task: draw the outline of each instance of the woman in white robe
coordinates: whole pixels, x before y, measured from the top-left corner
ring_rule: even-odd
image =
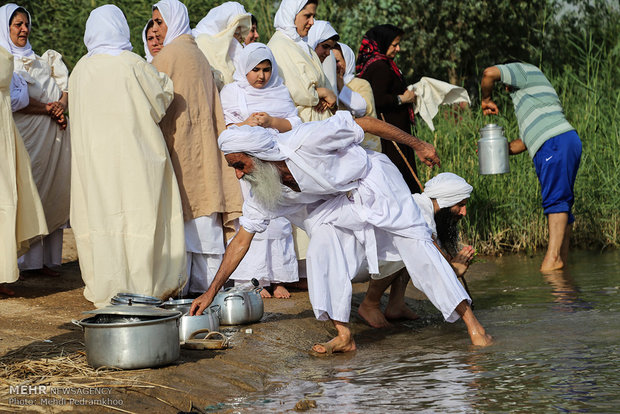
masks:
[[[332,91],[323,71],[321,63],[315,52],[307,43],[307,35],[313,23],[318,1],[296,0],[283,0],[275,16],[274,23],[276,31],[267,45],[273,53],[278,65],[283,82],[289,90],[292,98],[297,107],[300,118],[305,122],[325,119],[331,116],[337,105],[337,98]]]
[[[47,228],[43,208],[40,201],[37,189],[32,176],[29,157],[12,117],[12,109],[27,105],[28,99],[27,87],[20,87],[19,81],[14,85],[16,77],[13,71],[13,56],[4,48],[0,46],[0,235],[0,271],[0,294],[12,295],[15,293],[3,284],[17,281],[19,274],[17,263],[17,256],[28,249],[30,239],[37,236],[47,234]]]
[[[15,4],[10,3],[0,8],[0,23],[5,25],[6,30],[0,30],[0,44],[14,56],[14,71],[28,83],[29,105],[13,114],[14,119],[30,156],[32,172],[43,206],[50,234],[38,242],[31,244],[30,251],[19,259],[19,270],[40,270],[45,274],[59,274],[48,268],[61,265],[63,230],[69,220],[70,156],[70,138],[64,113],[67,107],[67,97],[68,71],[60,54],[52,50],[48,50],[41,56],[36,56],[27,39],[30,33],[31,21],[29,13]]]
[[[229,1],[211,9],[192,31],[198,46],[205,55],[210,64],[219,90],[225,85],[233,82],[237,56],[242,49],[244,40],[250,31],[252,25],[251,16],[239,2]],[[224,45],[229,45],[228,49]]]
[[[85,287],[84,296],[98,307],[106,305],[117,292],[128,292],[166,298],[177,294],[186,281],[183,217],[179,190],[163,135],[158,125],[173,99],[173,86],[171,80],[131,51],[128,26],[122,11],[113,5],[106,5],[92,11],[86,24],[84,40],[88,52],[76,65],[69,82],[73,135],[71,218]]]
[[[278,132],[285,132],[302,123],[295,106],[286,87],[278,76],[278,67],[272,53],[267,46],[261,43],[252,43],[244,48],[239,54],[237,69],[234,74],[234,81],[223,88],[220,95],[227,125],[256,125],[272,128]],[[274,285],[273,294],[276,298],[287,298],[291,296],[283,283],[298,282],[298,268],[293,243],[291,223],[283,217],[272,220],[265,232],[256,235],[251,244],[248,252],[231,277],[237,283],[246,282],[255,277],[263,287]],[[260,293],[265,297],[271,297],[270,293],[264,290]],[[249,82],[258,78],[257,88]],[[253,73],[260,74],[252,77]]]

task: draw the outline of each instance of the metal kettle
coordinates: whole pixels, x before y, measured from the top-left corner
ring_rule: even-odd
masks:
[[[480,174],[484,175],[508,173],[510,171],[509,164],[509,149],[508,142],[503,133],[503,128],[496,124],[486,124],[480,131],[480,138],[478,142],[478,148],[479,170]]]

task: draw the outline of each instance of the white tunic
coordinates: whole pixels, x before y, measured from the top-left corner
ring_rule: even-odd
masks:
[[[345,322],[349,320],[352,290],[351,283],[363,261],[367,258],[370,273],[379,273],[379,260],[404,262],[415,286],[422,291],[450,322],[459,319],[455,309],[462,301],[470,299],[449,265],[432,243],[431,233],[398,170],[385,155],[368,151],[359,146],[365,135],[348,112],[340,111],[333,117],[324,121],[303,124],[291,132],[279,135],[279,150],[288,157],[286,163],[302,192],[295,192],[284,186],[284,197],[275,211],[267,211],[251,196],[245,199],[241,225],[250,232],[263,231],[271,217],[285,216],[308,232],[310,236],[307,260],[309,294],[316,317],[321,320],[331,319]]]
[[[135,54],[125,51],[116,56],[101,54],[82,58],[77,64],[70,79],[70,109],[73,119],[72,197],[71,222],[75,236],[85,288],[84,295],[97,306],[104,306],[116,293],[124,291],[166,298],[175,294],[185,282],[185,260],[184,225],[179,190],[163,135],[158,124],[173,99],[173,86],[171,80]]]
[[[46,223],[42,205],[31,173],[29,156],[13,120],[11,108],[10,84],[13,73],[13,56],[4,48],[0,46],[0,199],[0,264],[0,283],[13,282],[18,279],[17,256],[24,253],[28,247],[28,240],[36,236],[47,234]]]

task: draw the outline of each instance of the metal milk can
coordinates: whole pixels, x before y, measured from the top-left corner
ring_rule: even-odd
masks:
[[[480,139],[478,143],[479,173],[483,175],[508,173],[510,171],[509,166],[509,151],[508,142],[503,133],[503,128],[496,124],[486,124],[480,131]]]

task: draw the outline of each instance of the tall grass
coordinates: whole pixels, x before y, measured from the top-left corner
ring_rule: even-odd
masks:
[[[467,179],[474,189],[462,227],[464,241],[473,244],[484,254],[496,254],[503,251],[520,251],[533,252],[546,246],[548,233],[546,220],[541,205],[540,187],[532,161],[526,152],[510,158],[510,174],[484,176],[479,174],[476,147],[480,128],[489,122],[502,125],[509,140],[518,137],[518,128],[510,97],[497,89],[494,95],[500,107],[500,115],[492,117],[483,117],[478,103],[474,102],[471,110],[456,114],[445,107],[435,119],[435,133],[423,124],[417,126],[418,137],[434,144],[442,160],[442,171],[454,172]],[[576,182],[574,212],[576,219],[573,229],[572,243],[576,246],[601,249],[620,246],[619,210],[620,200],[620,135],[619,125],[620,97],[615,86],[617,69],[606,57],[606,53],[588,38],[574,38],[570,39],[576,52],[576,70],[570,69],[560,72],[545,71],[547,76],[556,89],[568,120],[575,128],[583,143],[583,154]],[[438,172],[420,167],[421,180],[426,181]],[[456,122],[455,115],[462,119]]]

